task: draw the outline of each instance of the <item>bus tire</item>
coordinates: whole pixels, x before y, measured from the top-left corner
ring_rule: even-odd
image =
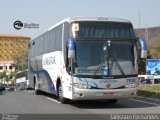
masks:
[[[113,104],[117,103],[118,99],[110,99],[106,101],[108,102],[106,103]]]
[[[63,92],[61,83],[59,83],[58,88],[58,92],[57,90],[58,94],[57,93],[58,97],[58,101],[62,104],[64,104],[68,103],[68,100],[67,99],[63,97]]]
[[[34,87],[35,93],[36,95],[40,95],[40,90],[36,89],[36,81],[34,77]]]
[[[40,90],[35,90],[35,94],[38,95],[40,95]]]

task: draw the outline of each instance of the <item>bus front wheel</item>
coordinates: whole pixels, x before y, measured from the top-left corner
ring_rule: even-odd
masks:
[[[65,104],[69,101],[67,99],[63,97],[63,91],[61,83],[59,83],[58,88],[58,101],[63,104]]]

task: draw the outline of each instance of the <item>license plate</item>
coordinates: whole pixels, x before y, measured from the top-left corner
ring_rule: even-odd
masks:
[[[103,93],[103,96],[114,96],[114,93]]]

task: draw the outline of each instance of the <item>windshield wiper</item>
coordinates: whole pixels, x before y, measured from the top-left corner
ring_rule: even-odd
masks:
[[[111,57],[113,61],[115,61],[116,64],[120,71],[122,75],[126,75],[125,74],[122,68],[117,60],[117,58],[112,56]]]
[[[108,67],[109,67],[109,57],[108,57],[110,52],[109,51],[108,47],[110,46],[110,41],[107,41],[105,44],[104,48],[103,48],[106,54],[105,54],[104,58],[104,62],[101,63],[95,71],[92,76],[94,78],[96,74],[97,74],[99,70],[101,70],[107,66]],[[110,68],[108,68],[108,69],[109,69]]]
[[[93,79],[95,76],[98,72],[98,71],[103,69],[104,65],[104,63],[100,64],[93,74],[92,77]]]
[[[105,59],[105,61],[99,65],[97,69],[95,71],[92,76],[93,79],[98,72],[99,71],[103,69],[104,68],[106,67],[104,66],[109,66],[108,65],[107,61],[109,61],[109,58],[107,56],[106,54]],[[106,64],[107,62],[107,65]]]
[[[116,64],[122,75],[126,75],[125,74],[122,68],[117,60],[117,58],[112,56],[111,61],[113,60]],[[98,72],[98,71],[102,70],[105,66],[105,63],[101,63],[103,64],[100,64],[93,74],[92,77],[93,79],[95,77]],[[107,56],[106,58],[108,59]]]

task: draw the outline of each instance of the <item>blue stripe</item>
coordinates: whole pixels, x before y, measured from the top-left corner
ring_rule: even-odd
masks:
[[[141,47],[142,50],[147,50],[147,47],[145,39],[141,37],[139,37],[139,40]]]
[[[77,77],[77,80],[82,82],[85,83],[90,86],[97,87],[98,89],[98,86],[95,82],[86,80],[85,78],[81,78]]]
[[[46,81],[47,79],[48,87],[48,92],[53,94],[57,94],[56,89],[55,91],[55,87],[51,78],[49,74],[46,70],[41,70],[38,72],[39,76],[44,75],[45,79]]]
[[[38,71],[33,70],[31,66],[30,67],[30,72],[37,75],[38,77],[41,76],[43,75],[45,79],[46,80],[47,80],[48,87],[48,91],[49,93],[57,95],[57,93],[55,87],[51,78],[49,74],[46,70],[42,70]],[[40,78],[38,78],[38,79],[39,79]]]
[[[75,45],[73,36],[72,38],[71,36],[68,40],[68,50],[75,50]]]

